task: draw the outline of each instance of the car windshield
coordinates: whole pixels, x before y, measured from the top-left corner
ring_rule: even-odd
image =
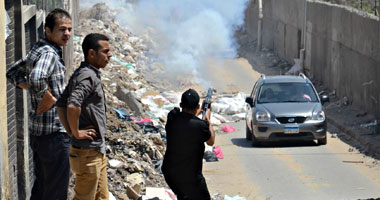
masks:
[[[258,103],[272,103],[293,102],[318,102],[318,99],[316,95],[312,86],[308,83],[269,83],[261,86],[258,95]]]

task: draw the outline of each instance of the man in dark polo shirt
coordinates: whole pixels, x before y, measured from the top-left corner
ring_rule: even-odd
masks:
[[[176,108],[169,112],[166,125],[165,127],[167,135],[167,149],[164,158],[162,169],[166,182],[176,195],[179,200],[185,199],[198,200],[210,200],[210,195],[205,180],[202,173],[202,167],[205,148],[204,142],[212,146],[215,140],[215,135],[210,122],[210,110],[208,109],[205,119],[203,120],[197,117],[202,111],[199,104],[199,95],[195,90],[190,89],[182,94],[180,106],[183,109]]]
[[[111,58],[109,40],[105,35],[93,33],[86,36],[82,44],[85,60],[73,74],[65,90],[57,102],[58,112],[61,121],[68,133],[72,134],[70,154],[70,162],[72,171],[76,174],[75,195],[74,200],[101,200],[109,198],[106,169],[107,163],[105,153],[106,115],[106,111],[105,98],[100,76],[100,68],[105,68]]]

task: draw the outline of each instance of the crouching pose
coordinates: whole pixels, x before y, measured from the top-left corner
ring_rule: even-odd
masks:
[[[205,148],[204,142],[211,146],[214,144],[215,139],[215,135],[210,122],[210,110],[208,109],[205,120],[200,119],[197,117],[202,111],[199,104],[200,99],[198,94],[194,89],[189,89],[182,94],[180,106],[183,109],[176,108],[170,111],[167,118],[167,122],[165,127],[167,135],[167,149],[164,158],[162,169],[166,182],[176,195],[179,200],[185,199],[198,200],[207,200],[211,198],[204,178],[202,172],[203,159]]]

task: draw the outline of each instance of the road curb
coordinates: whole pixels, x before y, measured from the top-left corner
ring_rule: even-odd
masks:
[[[351,129],[348,128],[332,118],[333,117],[327,117],[326,115],[327,121],[327,122],[331,124],[353,138],[360,143],[361,147],[362,145],[368,153],[375,156],[375,157],[380,156],[380,141],[377,142],[372,140],[369,138],[363,137],[361,136]]]

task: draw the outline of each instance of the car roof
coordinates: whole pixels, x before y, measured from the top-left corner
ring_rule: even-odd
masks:
[[[309,83],[309,81],[308,79],[301,76],[282,75],[276,75],[278,76],[266,76],[261,78],[262,84],[271,83],[284,83],[288,82],[297,83]]]

